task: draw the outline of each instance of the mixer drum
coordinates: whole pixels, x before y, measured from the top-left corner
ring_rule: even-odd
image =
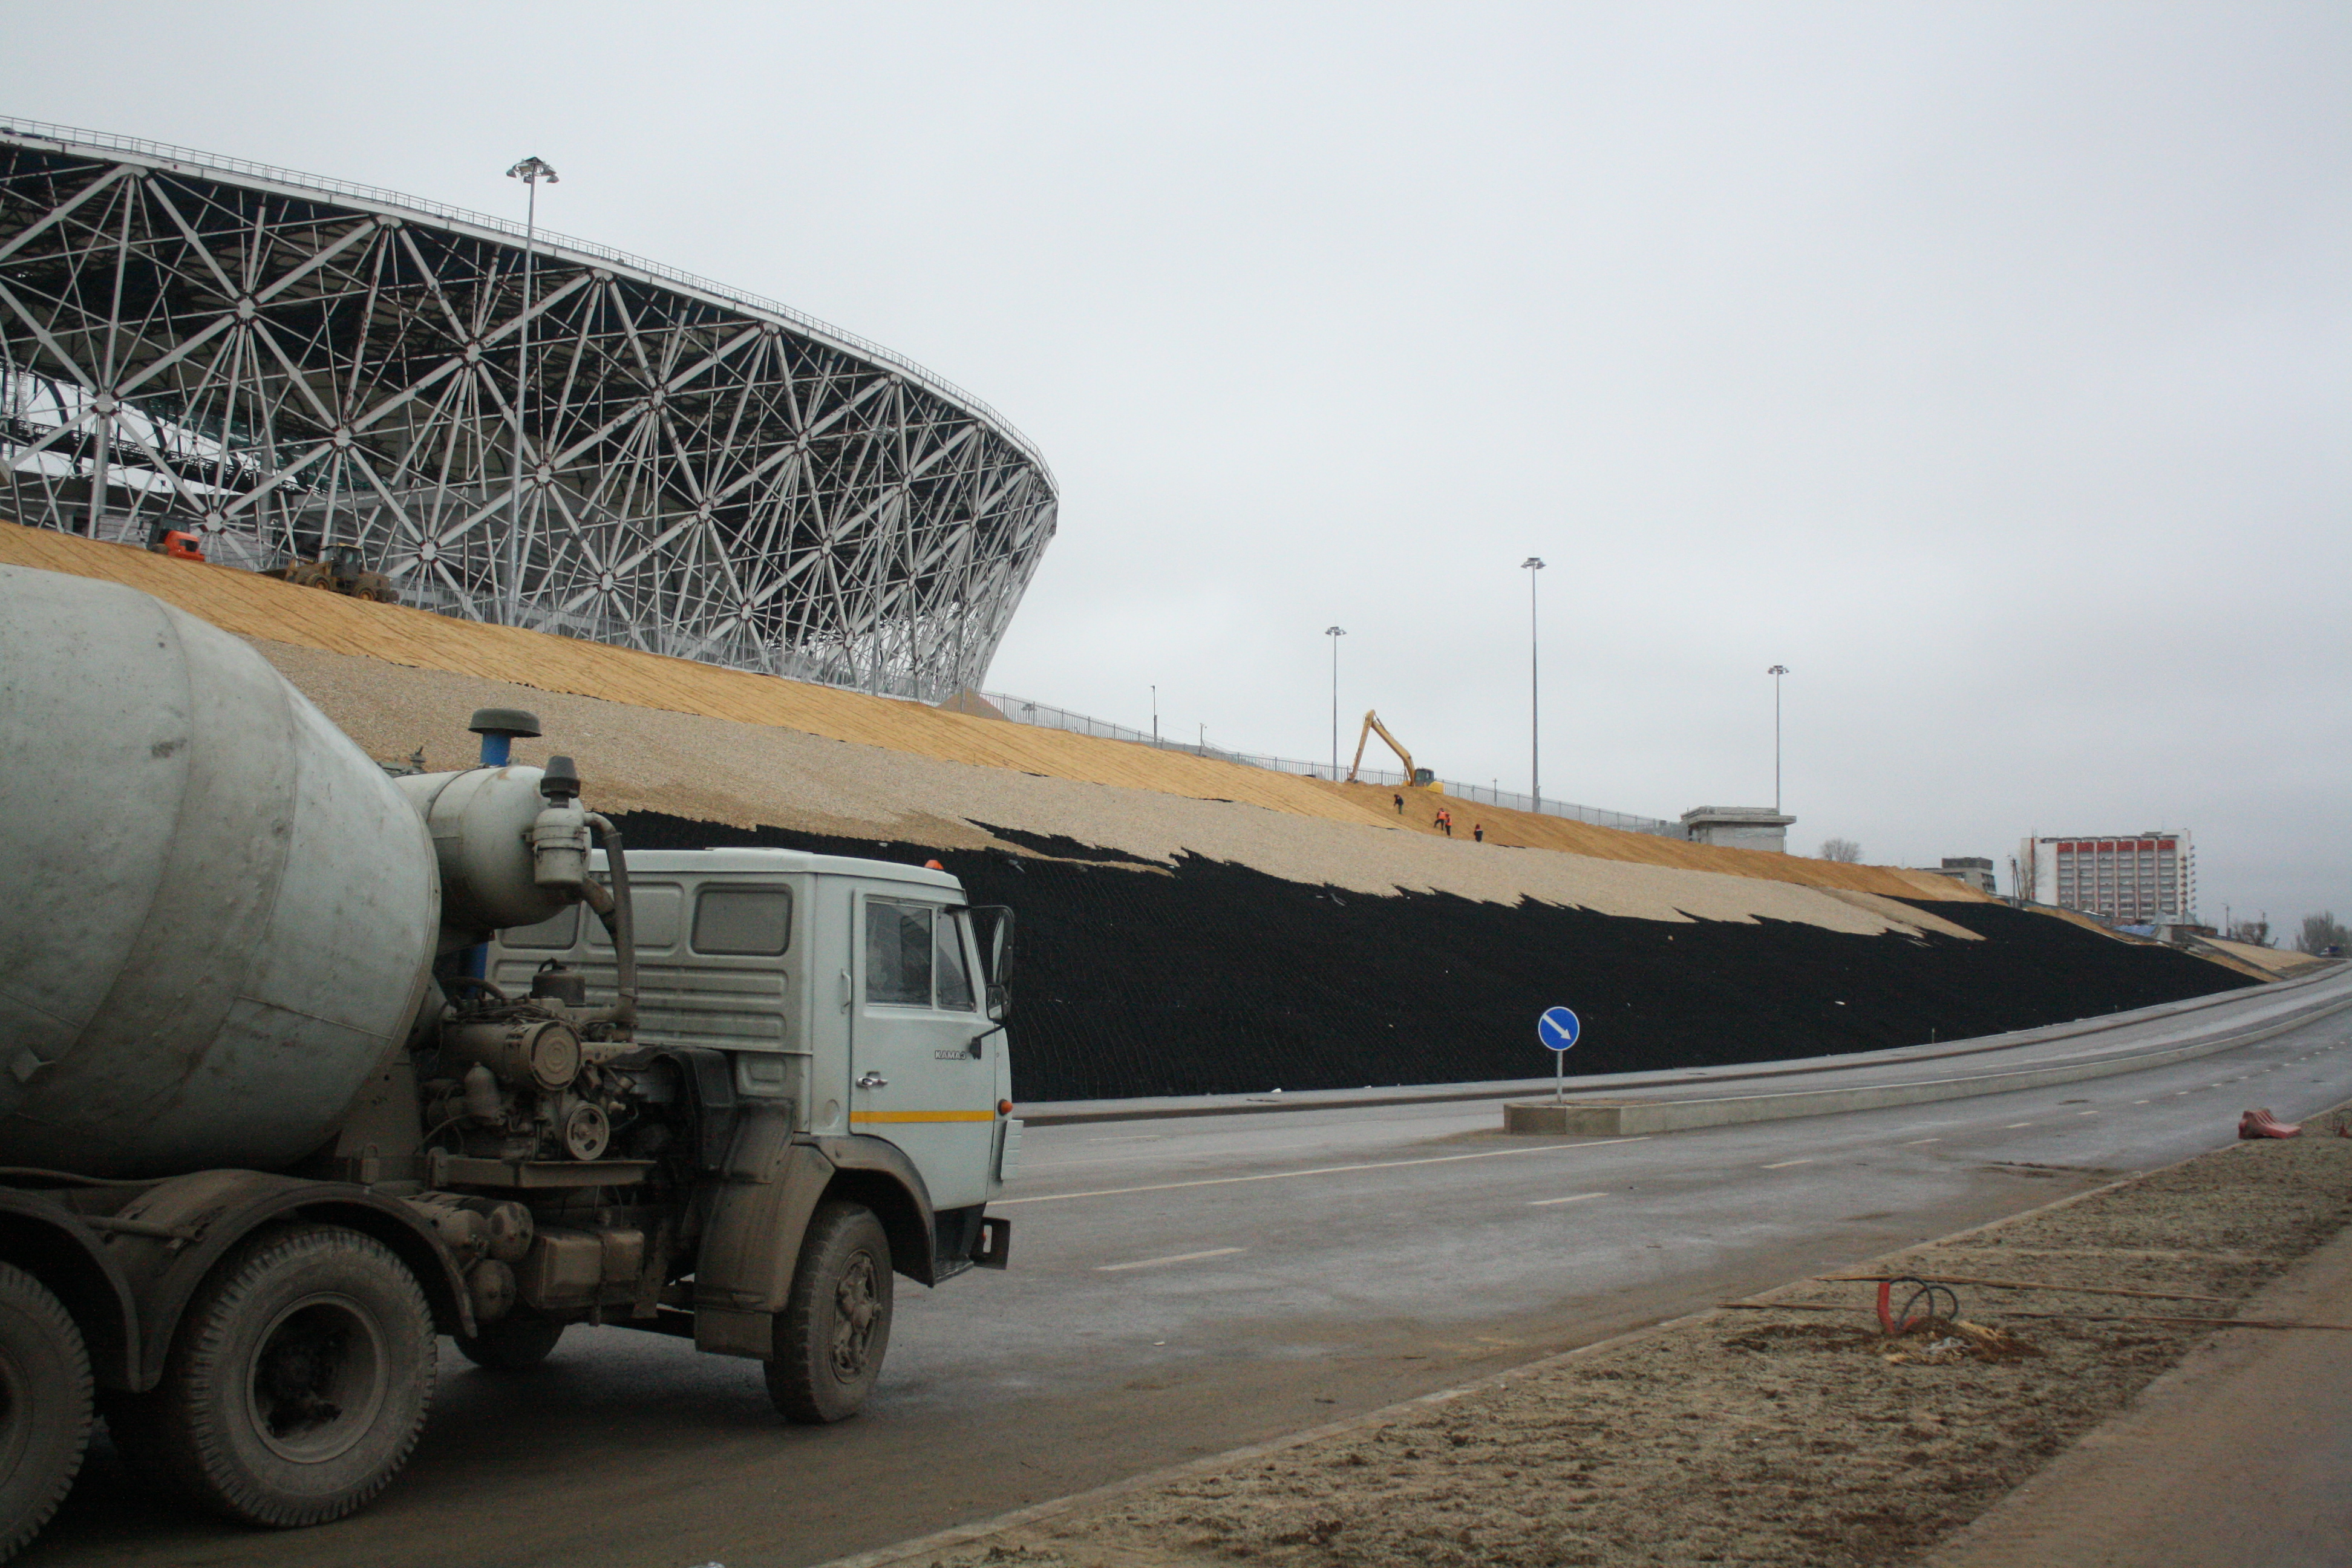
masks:
[[[387,1049],[403,1041],[426,986],[439,919],[434,850],[420,818],[378,767],[247,644],[146,595],[114,584],[0,566],[0,1162],[107,1175],[158,1174],[216,1166],[280,1166],[319,1148]]]

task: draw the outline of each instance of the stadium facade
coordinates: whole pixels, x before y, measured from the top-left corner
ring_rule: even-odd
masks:
[[[780,305],[587,243],[541,234],[527,249],[522,226],[383,192],[84,131],[18,121],[0,127],[0,514],[30,526],[143,544],[159,524],[196,532],[210,560],[258,569],[352,545],[413,605],[730,666],[936,701],[978,686],[1055,527],[1055,483],[1035,447],[984,404],[898,355]]]

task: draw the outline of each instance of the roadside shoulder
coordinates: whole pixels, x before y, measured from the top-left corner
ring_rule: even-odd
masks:
[[[1915,1562],[2117,1413],[2307,1255],[2333,1241],[2352,1219],[2352,1141],[2331,1136],[2344,1115],[2313,1118],[2303,1139],[2233,1145],[1855,1267],[1544,1360],[1478,1384],[835,1563],[835,1568],[1023,1563],[1046,1568],[1252,1561],[1323,1564],[1662,1563],[1709,1558],[1781,1568]],[[1873,1310],[1881,1275],[1945,1281],[1938,1323],[1890,1342]]]

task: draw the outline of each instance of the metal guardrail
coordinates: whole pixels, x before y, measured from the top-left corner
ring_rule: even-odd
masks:
[[[61,149],[111,153],[265,181],[303,192],[350,198],[377,207],[485,229],[519,242],[528,238],[535,251],[565,252],[579,259],[619,266],[645,275],[647,280],[677,285],[770,316],[881,363],[988,420],[1053,482],[1052,471],[1035,445],[990,404],[894,351],[776,300],[604,245],[540,230],[533,232],[505,218],[382,188],[148,140],[39,121],[0,116],[0,136],[58,142]]]
[[[1321,779],[1344,778],[1328,764],[1230,750],[1204,743],[1186,743],[1052,705],[1001,692],[982,692],[982,696],[1015,722],[1140,744],[1298,776]],[[1449,798],[1555,816],[1617,829],[1679,839],[1688,837],[1682,823],[1534,797],[1457,781],[1440,781]],[[1357,771],[1357,781],[1395,789],[1409,782],[1402,773],[1367,768]]]

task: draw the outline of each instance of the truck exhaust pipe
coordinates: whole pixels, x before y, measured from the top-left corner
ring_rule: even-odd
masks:
[[[596,912],[613,940],[617,965],[615,1002],[607,1017],[615,1031],[625,1036],[633,1034],[637,1021],[638,982],[630,888],[622,833],[608,818],[598,813],[586,813],[585,822],[595,830],[606,855],[612,883],[610,889],[592,879],[583,879],[581,885],[584,900]]]

